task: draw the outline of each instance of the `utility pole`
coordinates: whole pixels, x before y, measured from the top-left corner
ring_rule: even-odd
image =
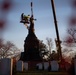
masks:
[[[57,47],[58,51],[57,49],[58,55],[58,59],[61,59],[62,61],[62,55],[61,48],[59,35],[57,22],[55,10],[54,0],[51,0],[52,9],[53,13],[54,20],[56,32],[57,40],[56,40],[58,44],[58,49]]]

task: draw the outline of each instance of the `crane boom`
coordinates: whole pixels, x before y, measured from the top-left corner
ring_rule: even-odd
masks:
[[[54,21],[55,25],[56,33],[58,44],[58,58],[59,58],[63,59],[62,58],[61,48],[59,35],[57,22],[55,10],[54,0],[51,0],[52,9],[53,13]]]

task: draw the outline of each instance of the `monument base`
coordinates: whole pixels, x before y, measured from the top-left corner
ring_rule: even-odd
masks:
[[[20,60],[25,61],[23,62],[28,61],[42,61],[41,57],[40,57],[38,52],[37,54],[35,50],[35,53],[33,52],[30,53],[28,52],[29,53],[21,52],[21,55]]]

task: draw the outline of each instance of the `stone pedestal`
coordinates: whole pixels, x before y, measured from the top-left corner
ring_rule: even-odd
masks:
[[[49,64],[48,62],[44,62],[44,70],[48,70]]]
[[[24,62],[24,69],[27,70],[28,70],[28,62]]]
[[[12,75],[13,65],[13,59],[5,58],[3,59],[1,59],[0,62],[0,75]]]
[[[36,65],[39,70],[42,70],[42,63],[39,63]]]
[[[74,60],[74,64],[75,74],[76,75],[76,57]]]
[[[51,71],[58,71],[59,70],[59,66],[58,62],[54,60],[55,61],[51,61]]]
[[[23,71],[23,61],[17,61],[16,66],[16,71]]]

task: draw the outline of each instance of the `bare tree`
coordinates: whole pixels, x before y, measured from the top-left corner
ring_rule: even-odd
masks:
[[[64,48],[62,49],[62,53],[64,57],[65,58],[69,58],[69,56],[71,60],[72,56],[73,58],[76,53],[75,49],[76,47],[76,27],[72,27],[68,29],[67,32],[67,36],[63,42],[62,43],[62,44]]]
[[[40,57],[41,55],[42,59],[47,60],[49,59],[50,53],[50,52],[47,48],[46,44],[43,43],[43,41],[40,41],[39,45]]]
[[[68,47],[76,47],[76,27],[72,28],[70,28],[67,30],[67,34],[68,33],[66,37],[63,41],[63,45],[67,46]]]
[[[10,41],[4,42],[4,40],[0,39],[0,59],[5,58],[10,58],[15,56],[15,55],[20,53],[20,50],[11,42]]]
[[[70,36],[71,36],[74,43],[76,43],[76,27],[74,28],[67,29],[69,30],[67,31]]]
[[[47,47],[51,54],[51,49],[53,48],[53,44],[52,39],[47,37],[46,40]]]
[[[72,58],[75,56],[76,52],[75,50],[72,49],[74,48],[66,47],[62,49],[62,53],[63,57],[67,62],[71,62]]]

